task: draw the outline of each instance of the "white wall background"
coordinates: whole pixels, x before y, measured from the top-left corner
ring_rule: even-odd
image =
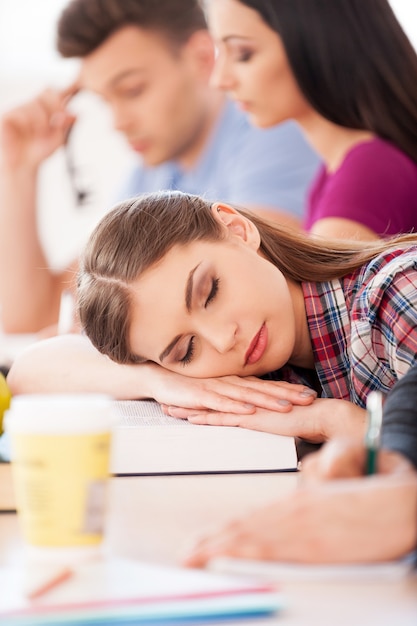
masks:
[[[65,173],[63,153],[56,154],[44,167],[39,200],[40,205],[39,224],[41,236],[49,259],[52,265],[59,268],[71,260],[87,237],[91,227],[106,208],[112,204],[115,190],[125,171],[134,158],[130,153],[122,138],[112,130],[109,113],[96,98],[84,96],[78,97],[74,105],[79,115],[79,121],[74,139],[75,161],[79,175],[79,182],[92,191],[90,200],[83,209],[76,209]],[[64,86],[77,74],[77,62],[72,60],[62,60],[55,51],[54,47],[56,19],[67,0],[0,0],[0,114],[12,106],[29,98],[48,85]],[[390,0],[394,10],[413,44],[417,47],[417,0]],[[365,11],[367,0],[362,0]]]
[[[75,206],[74,197],[68,182],[63,151],[58,151],[45,165],[42,172],[39,194],[39,225],[40,233],[50,264],[57,269],[64,266],[75,257],[96,220],[113,204],[115,192],[129,166],[136,157],[131,153],[121,136],[112,130],[110,114],[104,105],[92,95],[80,94],[71,105],[78,116],[72,144],[78,184],[92,192],[88,202],[80,209]],[[68,0],[0,0],[0,114],[9,108],[26,100],[48,86],[64,87],[77,75],[78,63],[74,60],[62,60],[55,51],[55,26],[57,17]]]

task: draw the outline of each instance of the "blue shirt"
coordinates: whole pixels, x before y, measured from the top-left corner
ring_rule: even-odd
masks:
[[[133,171],[117,198],[123,199],[144,193],[168,189],[177,189],[187,193],[199,195],[213,201],[219,200],[249,207],[253,206],[285,211],[297,217],[304,215],[307,192],[319,166],[319,158],[307,143],[297,125],[292,121],[267,129],[259,129],[252,126],[244,113],[237,109],[232,101],[227,101],[202,154],[192,169],[183,170],[177,162],[171,160],[152,167],[139,164]]]

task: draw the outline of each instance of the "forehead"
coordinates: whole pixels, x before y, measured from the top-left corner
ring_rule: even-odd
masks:
[[[265,25],[259,13],[250,7],[236,0],[211,0],[207,4],[207,14],[211,32],[216,39],[231,36],[250,36],[262,29]]]
[[[221,250],[221,243],[208,241],[196,241],[183,245],[174,245],[161,259],[145,270],[135,284],[139,287],[138,291],[142,292],[146,289],[158,291],[162,284],[165,292],[171,289],[175,289],[180,285],[185,286],[185,282],[190,272],[194,266],[204,260],[216,258]]]
[[[99,91],[102,87],[112,85],[115,80],[133,73],[153,73],[160,67],[169,64],[181,64],[181,57],[171,40],[161,32],[136,26],[126,26],[114,33],[95,50],[83,59],[81,65],[80,82],[86,88]]]

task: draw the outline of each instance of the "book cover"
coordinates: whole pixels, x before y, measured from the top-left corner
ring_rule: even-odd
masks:
[[[151,401],[116,401],[115,405],[119,418],[113,436],[111,464],[111,472],[116,475],[136,475],[247,472],[296,471],[298,462],[294,438],[235,427],[196,425],[184,420],[166,416],[158,403]]]

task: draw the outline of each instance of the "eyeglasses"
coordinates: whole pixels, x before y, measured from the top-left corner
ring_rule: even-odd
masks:
[[[91,192],[80,186],[77,181],[77,169],[74,162],[73,135],[74,123],[67,133],[65,144],[65,159],[66,167],[70,184],[75,200],[77,208],[83,208],[85,204],[90,200]]]

